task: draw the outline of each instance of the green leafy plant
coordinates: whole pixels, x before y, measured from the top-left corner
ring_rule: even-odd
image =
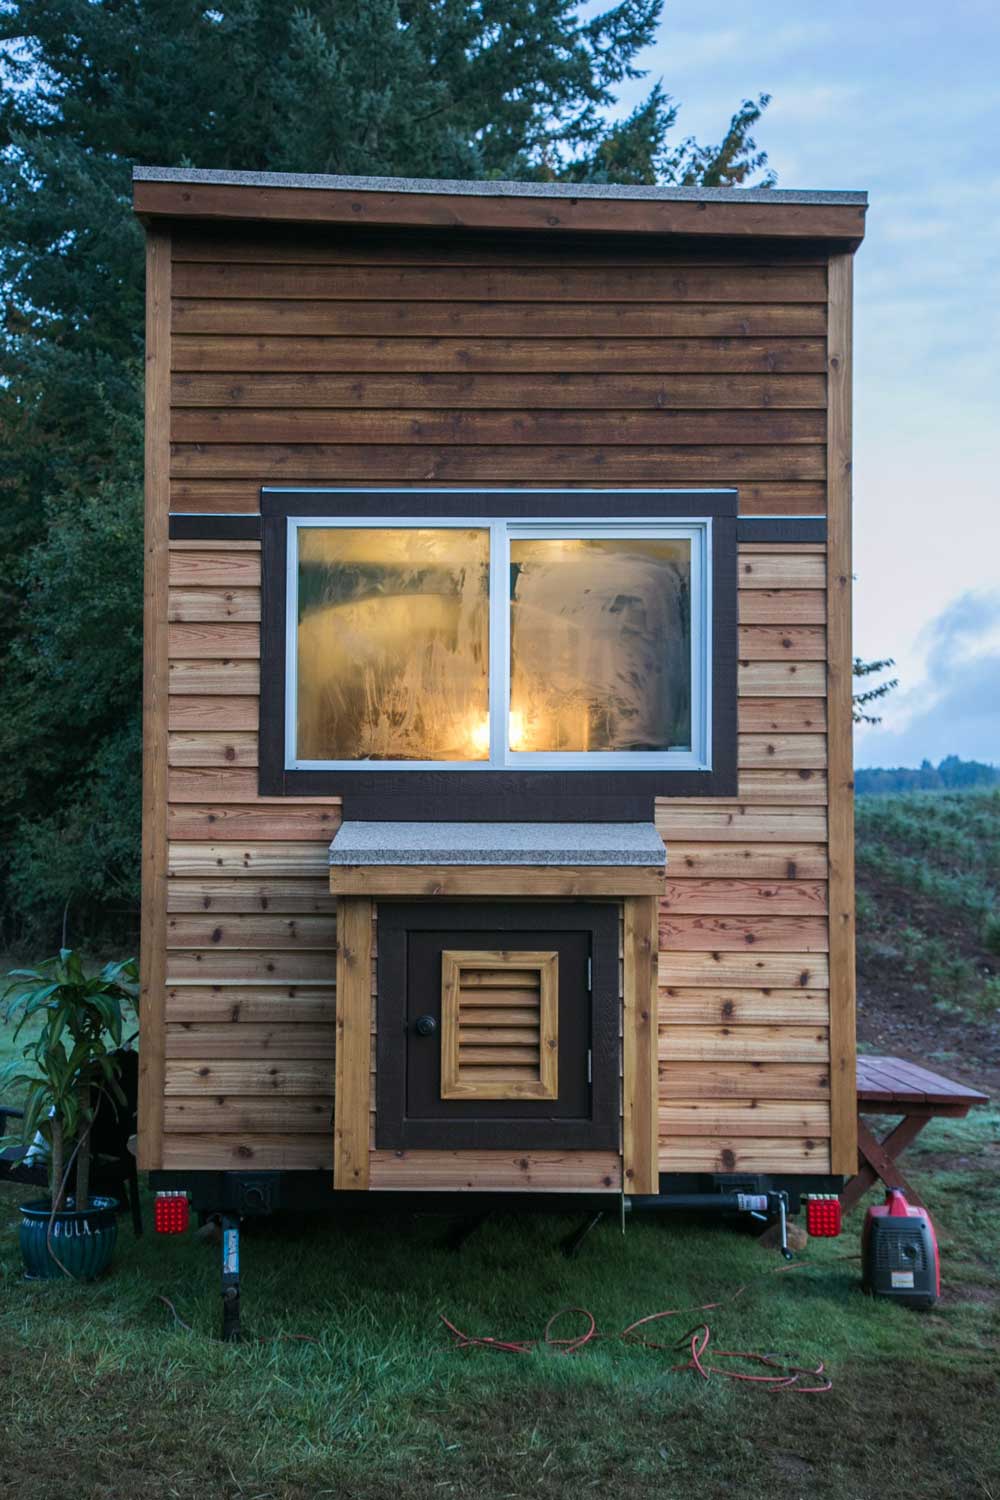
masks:
[[[11,970],[2,996],[8,1020],[16,1017],[14,1040],[37,1024],[38,1031],[0,1075],[0,1086],[14,1085],[26,1091],[21,1136],[26,1145],[40,1135],[49,1146],[51,1199],[53,1215],[65,1205],[69,1180],[75,1163],[75,1208],[88,1208],[91,1158],[90,1135],[97,1112],[111,1100],[120,1105],[126,1101],[118,1080],[118,1063],[113,1054],[121,1047],[126,1007],[135,1009],[138,975],[135,959],[105,965],[95,976],[87,976],[79,953],[63,948],[57,957],[45,961],[36,968]]]

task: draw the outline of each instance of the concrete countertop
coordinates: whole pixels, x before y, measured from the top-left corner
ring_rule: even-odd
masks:
[[[508,823],[365,821],[347,821],[341,825],[330,846],[330,865],[626,866],[663,867],[666,861],[664,844],[652,823]]]

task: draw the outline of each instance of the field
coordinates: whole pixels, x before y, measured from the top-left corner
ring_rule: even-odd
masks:
[[[193,1240],[135,1239],[123,1220],[114,1275],[94,1287],[21,1281],[15,1209],[25,1190],[0,1186],[0,1497],[36,1494],[47,1500],[202,1499],[288,1500],[530,1496],[553,1500],[586,1494],[719,1497],[826,1497],[830,1500],[1000,1500],[1000,1114],[994,1109],[929,1127],[905,1160],[937,1218],[945,1288],[938,1308],[922,1314],[865,1298],[859,1289],[859,1211],[840,1240],[812,1242],[789,1272],[750,1235],[730,1227],[669,1220],[630,1222],[624,1238],[613,1215],[590,1236],[576,1260],[565,1259],[559,1242],[575,1221],[545,1217],[492,1219],[456,1251],[447,1247],[445,1220],[393,1213],[266,1224],[244,1235],[244,1344],[219,1344],[219,1247]],[[859,806],[861,1036],[864,1044],[900,1051],[997,1090],[996,996],[989,921],[997,884],[998,801],[994,796],[863,798]],[[769,1391],[682,1369],[686,1350],[641,1348],[608,1337],[569,1357],[542,1348],[526,1355],[453,1348],[440,1315],[472,1334],[535,1338],[560,1307],[589,1308],[605,1334],[664,1307],[688,1310],[650,1334],[667,1346],[705,1319],[715,1348],[775,1352],[826,1365],[834,1388],[822,1396]],[[583,1331],[569,1317],[556,1333]]]
[[[874,1049],[906,1054],[998,1092],[1000,1073],[1000,790],[861,796],[856,803],[857,838],[859,1038]]]

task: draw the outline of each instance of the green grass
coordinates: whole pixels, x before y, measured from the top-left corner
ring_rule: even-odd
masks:
[[[488,1223],[457,1253],[444,1248],[440,1219],[399,1217],[387,1203],[378,1219],[278,1221],[243,1236],[245,1344],[219,1344],[218,1249],[188,1240],[133,1238],[124,1222],[113,1276],[94,1286],[23,1283],[15,1237],[15,1204],[24,1191],[6,1187],[0,1200],[0,1381],[9,1409],[1,1436],[0,1495],[35,1493],[50,1499],[214,1495],[300,1500],[317,1496],[574,1496],[582,1492],[704,1496],[806,1494],[849,1500],[880,1497],[1000,1497],[996,1409],[1000,1316],[997,1115],[931,1126],[909,1159],[940,1219],[947,1296],[934,1312],[921,1314],[865,1298],[859,1289],[857,1217],[841,1241],[814,1242],[789,1274],[748,1236],[721,1227],[661,1221],[601,1225],[574,1262],[563,1258],[558,1242],[571,1221],[529,1216]],[[453,1350],[438,1318],[442,1312],[470,1333],[533,1337],[560,1306],[586,1306],[609,1333],[647,1312],[727,1298],[743,1283],[745,1295],[707,1315],[718,1347],[797,1353],[804,1362],[824,1358],[836,1384],[827,1397],[780,1396],[671,1369],[678,1356],[605,1342],[573,1358]],[[694,1312],[676,1319],[669,1332],[678,1336],[701,1318]],[[159,1297],[168,1297],[193,1332],[182,1329]]]
[[[856,803],[859,979],[873,989],[903,986],[932,997],[939,1006],[981,1019],[995,1015],[1000,1005],[1000,982],[997,959],[1000,939],[1000,790],[982,792],[914,793],[859,797]]]
[[[133,1239],[124,1220],[114,1273],[98,1285],[25,1284],[16,1243],[16,1205],[26,1190],[0,1186],[0,1498],[37,1494],[45,1500],[198,1499],[303,1500],[339,1495],[358,1500],[520,1497],[565,1500],[584,1494],[668,1497],[819,1497],[824,1500],[1000,1500],[1000,1169],[1000,1115],[979,1111],[965,1121],[936,1122],[904,1160],[937,1217],[946,1293],[934,1312],[918,1313],[863,1297],[859,1287],[859,1212],[840,1241],[812,1243],[789,1274],[746,1234],[718,1226],[662,1220],[600,1226],[573,1262],[559,1252],[572,1220],[526,1217],[490,1221],[456,1254],[443,1246],[443,1222],[367,1202],[336,1219],[269,1221],[244,1235],[244,1344],[219,1344],[219,1250],[192,1240]],[[948,963],[954,1004],[980,1016],[989,998],[988,923],[996,904],[999,799],[972,794],[861,799],[858,811],[861,951],[875,981],[906,958],[911,982],[936,990]],[[440,1313],[472,1333],[532,1338],[561,1306],[587,1307],[607,1333],[648,1312],[720,1300],[725,1305],[707,1314],[716,1347],[788,1353],[828,1364],[835,1389],[823,1397],[776,1394],[672,1369],[682,1355],[603,1342],[570,1359],[540,1351],[525,1357],[452,1349]],[[701,1317],[692,1311],[669,1326],[679,1336]],[[9,1031],[0,1026],[0,1064],[10,1053]],[[183,1329],[160,1297],[168,1298],[191,1331]]]

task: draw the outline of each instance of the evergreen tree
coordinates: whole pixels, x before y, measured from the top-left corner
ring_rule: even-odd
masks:
[[[853,695],[853,722],[874,725],[881,723],[881,716],[868,711],[871,705],[883,699],[898,686],[898,678],[891,678],[876,685],[863,688]],[[866,679],[891,668],[896,664],[892,658],[880,659],[867,662],[855,656],[853,663],[853,677],[860,679]]]
[[[305,9],[277,0],[238,0],[209,7],[189,0],[0,0],[0,266],[5,304],[0,415],[0,662],[6,689],[0,732],[0,837],[7,850],[0,876],[9,931],[31,918],[55,931],[68,901],[82,922],[101,908],[135,906],[138,864],[141,518],[142,235],[130,209],[132,164],[389,175],[741,184],[765,167],[750,135],[767,99],[742,103],[717,147],[670,139],[678,110],[659,84],[624,121],[612,117],[618,87],[641,76],[636,60],[655,35],[664,0],[622,0],[598,16],[581,20],[577,0],[318,0]]]

